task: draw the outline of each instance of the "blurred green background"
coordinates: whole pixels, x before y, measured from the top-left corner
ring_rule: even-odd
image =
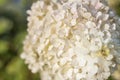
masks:
[[[26,16],[27,18],[26,10],[30,9],[30,7],[33,1],[36,1],[34,0],[0,0],[0,80],[39,80],[39,75],[37,74],[34,75],[28,70],[27,65],[24,64],[23,60],[20,59],[20,54],[22,51],[22,41],[23,41],[25,36],[27,32],[26,31],[27,25]]]
[[[25,65],[23,60],[21,59],[20,58],[20,54],[22,51],[22,42],[24,39],[27,32],[26,31],[27,27],[27,23],[26,18],[27,17],[26,10],[30,9],[31,4],[37,0],[0,0],[0,80],[39,80],[39,74],[32,74],[29,69],[28,71],[27,65]],[[109,3],[112,8],[116,11],[117,11],[118,15],[120,14],[120,0],[109,0]],[[117,70],[113,76],[108,79],[110,80],[120,80],[120,70]]]

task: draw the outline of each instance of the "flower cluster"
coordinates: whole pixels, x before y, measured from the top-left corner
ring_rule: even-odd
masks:
[[[25,61],[29,68],[33,73],[40,72],[42,80],[106,80],[110,75],[112,71],[120,60],[120,32],[119,34],[120,28],[119,23],[120,21],[113,11],[110,10],[108,6],[104,5],[101,1],[97,0],[40,0],[33,4],[31,8],[32,9],[27,12],[30,16],[28,18],[28,30],[27,28],[28,34],[24,42],[24,50],[21,56]]]

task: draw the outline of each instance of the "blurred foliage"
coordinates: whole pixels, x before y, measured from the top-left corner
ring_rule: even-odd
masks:
[[[26,10],[28,10],[33,2],[37,0],[0,0],[0,80],[39,80],[39,74],[33,74],[28,70],[27,65],[25,65],[23,60],[20,59],[20,54],[22,51],[22,42],[24,39],[27,32],[26,31],[27,25],[26,16],[27,18]],[[113,9],[115,9],[120,15],[120,0],[109,0],[110,2],[109,3]],[[110,77],[109,80],[116,80],[112,78],[114,77]]]
[[[120,0],[108,0],[108,4],[112,7],[110,8],[114,8],[112,9],[115,10],[118,15],[120,16]]]
[[[0,6],[5,4],[7,1],[8,0],[0,0]]]
[[[26,16],[27,18],[26,11],[26,10],[30,8],[32,2],[36,0],[0,0],[0,80],[39,80],[39,74],[33,74],[28,70],[27,65],[25,65],[23,60],[20,59],[20,54],[22,51],[22,42],[24,39],[27,32],[26,31],[27,25]]]

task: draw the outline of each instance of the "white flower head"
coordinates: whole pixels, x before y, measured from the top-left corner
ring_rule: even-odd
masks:
[[[116,15],[111,11],[110,11],[109,7],[104,4],[98,0],[40,0],[33,4],[31,10],[26,11],[29,15],[28,20],[28,30],[27,28],[28,34],[24,42],[24,48],[23,53],[21,56],[25,61],[26,62],[33,73],[40,72],[41,74],[41,79],[44,80],[105,80],[110,76],[112,71],[115,66],[120,60],[120,30],[119,21],[120,21]]]

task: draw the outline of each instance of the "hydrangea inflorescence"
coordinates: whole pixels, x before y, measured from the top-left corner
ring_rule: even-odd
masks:
[[[118,63],[120,60],[120,32],[119,34],[120,29],[119,22],[120,22],[119,18],[115,15],[113,11],[110,10],[108,6],[104,5],[103,3],[98,0],[40,0],[38,1],[32,5],[31,10],[26,11],[30,15],[28,18],[28,30],[27,28],[28,34],[24,42],[24,50],[21,56],[25,61],[29,68],[33,73],[40,72],[42,80],[106,80],[110,75],[112,71]]]

